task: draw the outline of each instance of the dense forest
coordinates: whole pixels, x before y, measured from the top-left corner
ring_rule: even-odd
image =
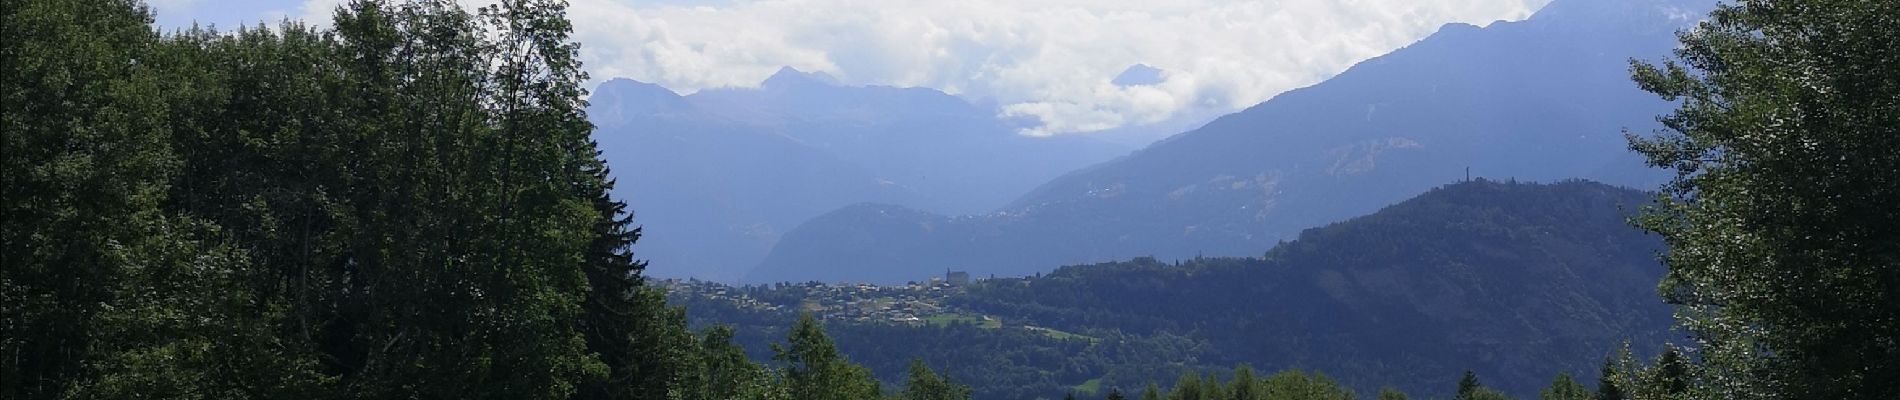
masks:
[[[1624,346],[1590,354],[1591,371],[1539,362],[1576,356],[1518,358],[1459,341],[1501,332],[1474,321],[1519,319],[1527,312],[1575,313],[1579,330],[1618,330],[1631,321],[1571,305],[1595,303],[1605,311],[1657,300],[1656,292],[1621,300],[1450,303],[1398,313],[1378,311],[1410,291],[1479,291],[1462,284],[1573,272],[1622,256],[1601,246],[1622,242],[1600,222],[1619,210],[1576,208],[1590,199],[1472,191],[1550,213],[1527,219],[1484,211],[1430,224],[1431,202],[1399,217],[1352,221],[1308,232],[1258,259],[1199,260],[1179,265],[1152,260],[1068,268],[1037,278],[991,280],[971,289],[959,307],[1047,321],[1041,338],[1003,336],[997,343],[1036,342],[1051,352],[987,353],[979,346],[933,354],[915,349],[982,339],[982,327],[960,322],[921,334],[825,326],[809,315],[782,318],[766,351],[747,353],[747,325],[690,327],[688,315],[645,279],[633,246],[642,234],[600,158],[585,112],[585,79],[562,0],[507,0],[472,11],[448,0],[352,1],[336,10],[334,27],[316,28],[293,22],[222,32],[200,29],[160,34],[137,0],[0,0],[4,202],[0,202],[1,395],[9,399],[226,398],[769,399],[968,399],[975,394],[962,378],[927,366],[1009,360],[1000,366],[1037,366],[1032,357],[1093,349],[1116,332],[1148,338],[1148,345],[1243,349],[1194,361],[1114,353],[1103,358],[1157,369],[1119,379],[1085,365],[1025,369],[1024,389],[1060,374],[1103,377],[1089,397],[1163,399],[1406,399],[1377,381],[1439,382],[1412,389],[1466,400],[1503,398],[1479,378],[1563,368],[1535,393],[1542,399],[1887,399],[1900,392],[1900,215],[1900,61],[1900,1],[1744,0],[1724,5],[1682,38],[1676,57],[1660,64],[1632,63],[1635,84],[1679,105],[1656,136],[1631,138],[1632,149],[1677,176],[1633,221],[1663,240],[1660,300],[1671,305],[1687,342],[1650,358]],[[1426,344],[1452,345],[1378,368],[1324,371],[1362,380],[1349,383],[1292,368],[1260,377],[1242,365],[1246,359],[1348,360],[1405,349],[1322,346],[1270,329],[1285,321],[1303,321],[1343,343],[1358,335],[1414,335]],[[1416,259],[1422,281],[1387,281],[1383,259]],[[1245,301],[1312,301],[1316,307],[1257,313]],[[849,342],[919,338],[862,355],[842,349]],[[1539,231],[1571,217],[1592,221],[1570,235]],[[1496,237],[1529,243],[1535,254],[1490,247]],[[1559,341],[1598,343],[1556,331],[1531,331]],[[1385,373],[1423,365],[1427,379]],[[1590,293],[1582,285],[1517,289]],[[1164,390],[1154,377],[1163,371],[1180,376]],[[1600,376],[1592,386],[1572,378],[1586,372]],[[1194,291],[1160,284],[1195,281]]]

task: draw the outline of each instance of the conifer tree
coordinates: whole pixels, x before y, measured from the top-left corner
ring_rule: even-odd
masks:
[[[1144,389],[1141,395],[1141,400],[1160,400],[1164,398],[1159,388],[1156,383],[1150,381]]]
[[[1615,368],[1614,359],[1606,358],[1603,366],[1600,372],[1600,376],[1597,388],[1596,400],[1626,400],[1628,397],[1615,377],[1620,372]]]
[[[1594,394],[1590,392],[1588,388],[1577,382],[1567,373],[1560,373],[1553,381],[1550,386],[1540,391],[1540,399],[1545,400],[1589,400],[1594,398]]]
[[[1465,370],[1458,383],[1455,393],[1455,398],[1460,399],[1470,399],[1477,395],[1478,391],[1483,388],[1481,383],[1478,380],[1474,372],[1470,370]]]

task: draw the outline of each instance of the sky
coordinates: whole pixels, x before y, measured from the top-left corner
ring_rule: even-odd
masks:
[[[570,0],[570,14],[587,68],[595,82],[619,77],[654,83],[684,94],[715,87],[753,87],[783,66],[829,74],[848,84],[933,88],[974,100],[995,101],[1006,116],[1034,118],[1042,123],[1023,132],[1034,135],[1085,133],[1132,125],[1154,124],[1189,115],[1229,112],[1259,103],[1281,92],[1318,83],[1365,59],[1384,54],[1427,36],[1446,23],[1486,25],[1494,21],[1525,19],[1548,0],[643,0]],[[331,9],[345,0],[150,0],[160,29],[171,30],[197,23],[228,27],[292,18],[326,26]],[[465,0],[470,6],[488,1]]]

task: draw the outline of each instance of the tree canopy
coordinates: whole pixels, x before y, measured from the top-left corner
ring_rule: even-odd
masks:
[[[4,159],[4,339],[0,393],[7,398],[324,399],[328,398],[693,399],[873,398],[884,395],[866,371],[838,355],[819,326],[808,321],[787,339],[793,352],[782,369],[753,362],[733,342],[730,328],[689,331],[683,309],[668,307],[659,288],[648,287],[631,247],[642,235],[625,203],[608,195],[614,183],[590,135],[582,71],[563,0],[507,0],[471,11],[451,0],[353,1],[335,9],[333,29],[291,22],[224,32],[195,28],[167,35],[154,32],[148,8],[133,0],[4,0]],[[932,390],[961,390],[946,381],[930,381]]]
[[[1900,195],[1900,89],[1900,1],[1742,0],[1722,5],[1694,29],[1682,33],[1676,57],[1658,64],[1633,62],[1633,79],[1644,89],[1681,105],[1660,120],[1666,129],[1651,137],[1631,137],[1632,148],[1647,157],[1650,164],[1676,172],[1659,205],[1648,210],[1638,224],[1664,236],[1670,248],[1663,260],[1670,269],[1660,288],[1664,299],[1680,306],[1679,321],[1698,340],[1693,353],[1678,361],[1698,366],[1686,378],[1692,397],[1732,399],[1775,398],[1876,399],[1900,393],[1900,218],[1893,203]]]

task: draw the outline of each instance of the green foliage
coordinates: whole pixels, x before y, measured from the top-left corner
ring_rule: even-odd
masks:
[[[765,368],[749,360],[729,327],[690,332],[684,310],[666,306],[664,292],[647,286],[630,247],[641,235],[624,203],[607,195],[613,186],[583,113],[584,79],[561,0],[509,0],[470,13],[452,0],[354,1],[336,9],[334,29],[316,29],[293,23],[228,32],[193,29],[166,36],[153,33],[146,8],[132,1],[4,0],[3,124],[5,132],[3,224],[4,363],[0,391],[7,398],[325,399],[329,398],[684,399],[880,398],[868,371],[842,359],[814,323],[795,329],[785,371]],[[968,389],[937,379],[923,389],[968,397]]]
[[[1605,362],[1600,371],[1600,376],[1594,400],[1626,400],[1628,397],[1622,388],[1623,386],[1615,377],[1619,372],[1616,368],[1615,362],[1613,358],[1606,358]]]
[[[1151,383],[1143,392],[1142,399],[1197,400],[1244,400],[1253,399],[1276,400],[1350,400],[1358,398],[1352,390],[1321,374],[1311,374],[1297,370],[1281,371],[1263,378],[1255,378],[1251,368],[1244,365],[1235,369],[1232,379],[1224,384],[1216,375],[1185,374],[1166,392]],[[1382,391],[1382,400],[1388,393],[1395,394],[1401,399],[1405,396],[1395,390]],[[1112,396],[1120,394],[1116,391]]]
[[[905,400],[970,400],[972,391],[968,388],[952,384],[947,377],[939,375],[929,369],[921,359],[913,359],[910,366],[910,376],[905,388],[897,398]]]
[[[1900,384],[1900,272],[1900,219],[1891,202],[1900,194],[1900,92],[1900,3],[1883,1],[1745,0],[1722,5],[1695,29],[1682,33],[1675,59],[1659,65],[1634,62],[1633,79],[1644,89],[1681,105],[1661,120],[1667,129],[1650,138],[1631,137],[1631,147],[1646,156],[1650,164],[1677,172],[1657,207],[1647,210],[1637,224],[1664,236],[1671,247],[1664,259],[1670,271],[1660,286],[1664,299],[1679,306],[1679,321],[1698,341],[1689,378],[1691,397],[1733,399],[1780,398],[1872,399],[1893,397]]]
[[[1388,387],[1384,388],[1381,388],[1377,395],[1377,400],[1408,400],[1408,396],[1404,393],[1394,388]]]
[[[1458,383],[1456,391],[1454,392],[1457,399],[1470,399],[1478,390],[1482,388],[1482,384],[1478,380],[1474,372],[1466,369],[1463,374]]]
[[[1263,385],[1265,394],[1264,399],[1275,400],[1351,400],[1356,398],[1356,394],[1350,389],[1322,374],[1316,373],[1310,374],[1297,370],[1279,372],[1265,379]]]
[[[1472,371],[1467,370],[1463,374],[1458,383],[1453,399],[1456,400],[1510,400],[1510,398],[1499,391],[1489,388],[1483,386]]]
[[[753,399],[773,397],[769,395],[775,389],[767,370],[747,358],[743,348],[733,342],[733,329],[728,326],[708,328],[700,339],[698,359],[703,369],[699,375],[705,384],[700,396],[684,396],[690,399]]]
[[[1638,358],[1626,347],[1615,352],[1604,367],[1604,376],[1598,386],[1598,398],[1610,395],[1626,399],[1649,400],[1674,400],[1700,398],[1706,394],[1698,383],[1695,368],[1679,349],[1673,346],[1666,346],[1663,351],[1654,358],[1646,361]]]
[[[1595,398],[1595,393],[1591,392],[1589,388],[1577,382],[1568,374],[1560,373],[1553,381],[1551,386],[1540,391],[1540,399],[1545,400],[1590,400]]]
[[[1671,397],[1680,396],[1687,393],[1690,379],[1688,361],[1684,359],[1682,353],[1671,345],[1658,357],[1649,375],[1643,385],[1649,392]]]
[[[1198,373],[1190,373],[1183,374],[1171,389],[1167,397],[1168,400],[1207,400],[1209,394],[1205,392],[1206,388]]]
[[[774,345],[774,360],[784,365],[783,382],[792,398],[818,400],[834,399],[839,400],[869,399],[882,396],[878,381],[872,378],[869,371],[844,359],[817,321],[808,314],[803,316],[792,327],[784,345]]]
[[[122,298],[112,290],[124,284],[124,269],[145,266],[163,271],[178,268],[151,257],[181,243],[170,239],[172,220],[159,213],[158,206],[177,161],[165,144],[162,72],[133,60],[152,55],[157,38],[146,26],[150,20],[142,6],[130,1],[6,1],[0,31],[6,39],[0,93],[5,112],[0,117],[0,130],[4,130],[4,224],[0,229],[6,266],[0,271],[0,292],[4,297],[4,373],[0,375],[0,392],[8,398],[54,398],[86,374],[86,355],[97,343],[103,313]]]
[[[1265,399],[1266,394],[1261,382],[1257,379],[1251,366],[1243,365],[1235,370],[1233,378],[1227,389],[1230,400],[1260,400]]]
[[[1488,388],[1478,388],[1465,397],[1460,397],[1460,399],[1481,400],[1513,400],[1512,398],[1496,390]]]
[[[1453,399],[1458,400],[1508,400],[1511,398],[1496,390],[1483,386],[1472,371],[1467,370],[1460,379]]]

